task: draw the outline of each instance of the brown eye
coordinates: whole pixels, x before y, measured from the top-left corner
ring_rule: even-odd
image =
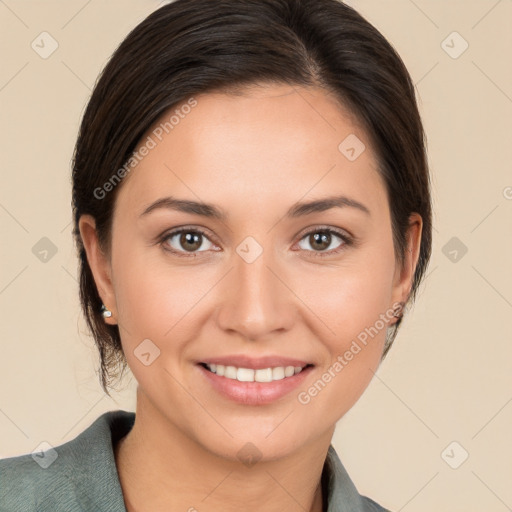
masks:
[[[326,250],[330,246],[332,237],[330,233],[324,232],[318,233],[310,234],[308,240],[312,247],[317,250]]]
[[[206,235],[200,231],[188,229],[181,229],[183,230],[176,231],[169,234],[164,237],[163,242],[170,246],[171,252],[189,253],[204,252],[204,250],[199,251],[200,248],[204,246],[204,242],[207,241],[206,247],[205,251],[209,249],[208,243],[212,245]]]
[[[346,246],[350,245],[350,240],[348,236],[331,229],[317,229],[305,234],[301,240],[302,244],[304,240],[309,247],[299,244],[300,248],[313,253],[319,253],[314,255],[323,256],[320,253],[326,253],[326,255],[337,253]],[[341,243],[336,244],[336,239],[340,240]]]
[[[193,251],[197,250],[201,247],[202,243],[202,235],[195,233],[188,233],[182,232],[179,237],[179,245],[187,251]]]

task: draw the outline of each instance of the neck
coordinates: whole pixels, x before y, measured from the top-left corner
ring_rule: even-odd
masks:
[[[332,432],[283,458],[270,460],[263,459],[252,465],[218,455],[189,437],[176,425],[167,420],[149,414],[149,408],[142,406],[138,399],[135,422],[131,431],[115,445],[114,454],[125,501],[127,512],[181,510],[189,512],[205,512],[222,510],[228,512],[243,510],[247,512],[280,512],[284,510],[292,512],[324,512],[326,496],[322,496],[321,475]]]

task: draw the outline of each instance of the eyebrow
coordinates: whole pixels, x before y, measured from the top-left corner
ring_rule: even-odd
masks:
[[[214,205],[207,203],[189,200],[179,199],[170,196],[159,199],[147,206],[140,215],[140,218],[158,209],[168,209],[198,215],[223,221],[227,220],[228,215],[222,210]],[[286,217],[295,218],[329,210],[333,208],[342,208],[347,207],[357,209],[371,216],[370,210],[363,204],[353,199],[343,196],[332,196],[316,200],[296,203],[286,212]]]

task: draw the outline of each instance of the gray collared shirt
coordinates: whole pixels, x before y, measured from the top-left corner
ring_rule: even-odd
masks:
[[[27,454],[0,460],[0,512],[83,512],[87,511],[118,512],[126,512],[123,496],[115,462],[113,447],[118,440],[129,432],[134,423],[135,413],[121,410],[105,412],[73,440],[40,453]],[[390,512],[373,501],[359,494],[338,457],[332,445],[330,445],[322,474],[322,484],[327,503],[327,512]]]

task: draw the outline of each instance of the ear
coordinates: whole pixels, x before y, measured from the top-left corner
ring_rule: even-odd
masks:
[[[101,250],[98,239],[95,219],[90,215],[82,215],[79,220],[79,229],[86,253],[88,263],[92,272],[98,292],[106,308],[112,312],[112,317],[105,318],[105,322],[112,325],[116,325],[117,311],[114,290],[112,282],[112,273],[111,264],[108,257]]]
[[[400,265],[397,261],[393,280],[392,301],[391,309],[397,302],[406,303],[409,297],[412,287],[415,272],[419,257],[421,242],[422,228],[423,224],[421,216],[417,213],[412,213],[409,218],[409,225],[406,237],[407,241],[407,248],[404,257],[403,265]]]

